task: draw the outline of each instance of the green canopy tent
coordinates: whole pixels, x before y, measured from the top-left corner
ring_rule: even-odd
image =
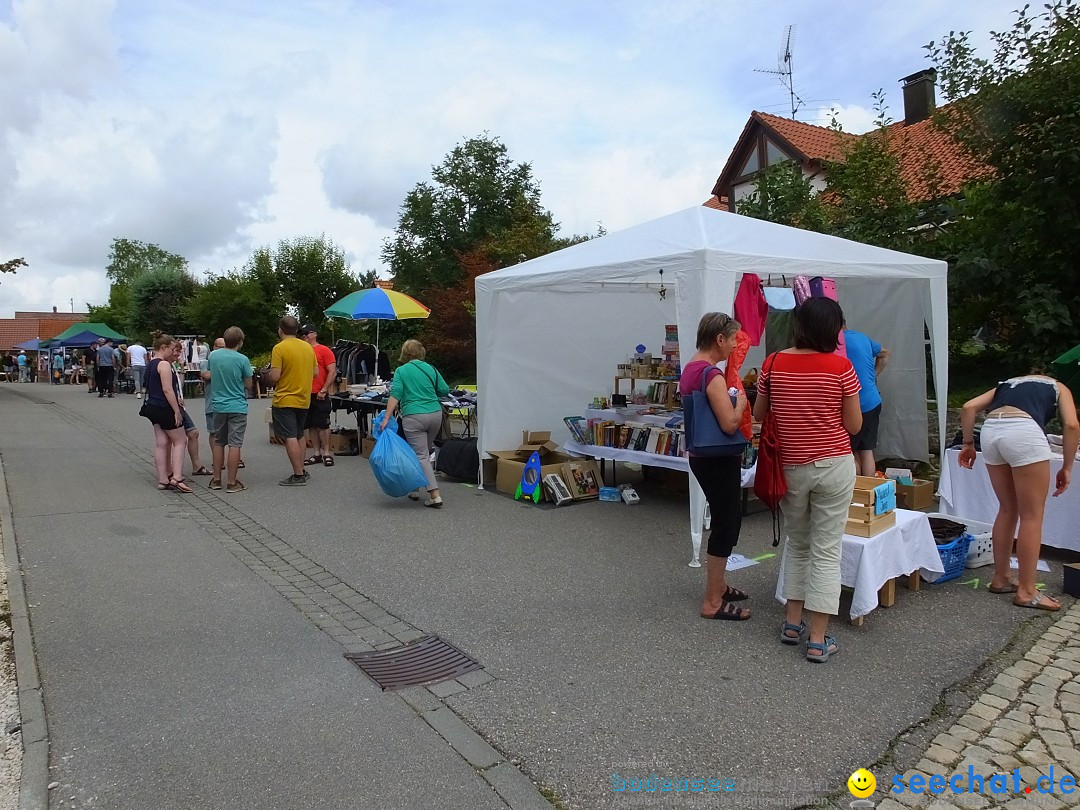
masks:
[[[1080,397],[1080,344],[1055,359],[1051,364],[1051,371],[1054,377],[1066,385],[1076,397]]]
[[[89,346],[99,338],[108,338],[116,342],[127,342],[128,338],[112,329],[104,323],[80,322],[73,325],[60,334],[48,340],[41,341],[41,348],[66,347],[77,348]]]

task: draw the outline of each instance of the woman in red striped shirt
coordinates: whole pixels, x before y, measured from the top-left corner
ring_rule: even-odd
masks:
[[[810,298],[796,309],[793,348],[773,354],[763,366],[753,415],[760,422],[771,409],[776,423],[788,492],[781,503],[787,538],[783,587],[787,613],[779,635],[782,643],[796,645],[808,630],[807,660],[822,663],[838,651],[835,639],[826,633],[829,617],[839,612],[842,537],[854,486],[855,466],[849,439],[861,429],[860,385],[849,360],[834,353],[844,316],[838,303],[826,298]],[[803,621],[804,606],[809,615],[809,628]]]

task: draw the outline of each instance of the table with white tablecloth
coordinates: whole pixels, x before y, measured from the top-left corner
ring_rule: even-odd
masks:
[[[942,512],[949,515],[993,524],[998,511],[998,505],[981,452],[977,454],[973,469],[969,470],[960,467],[958,461],[960,449],[947,449],[939,485]],[[1063,462],[1062,457],[1055,455],[1050,462],[1050,484],[1043,524],[1043,544],[1080,552],[1080,485],[1075,480],[1061,496],[1053,498],[1054,482]]]
[[[870,538],[861,537],[845,534],[842,539],[841,584],[854,589],[849,617],[854,620],[869,613],[879,605],[879,591],[896,577],[918,572],[923,579],[933,581],[943,574],[944,570],[926,513],[899,509],[896,510],[896,525]],[[786,602],[782,593],[786,549],[782,557],[775,596],[782,604]]]

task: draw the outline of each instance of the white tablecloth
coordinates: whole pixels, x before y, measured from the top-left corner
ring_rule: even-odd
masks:
[[[961,468],[958,463],[959,449],[945,450],[945,462],[942,468],[939,489],[941,500],[941,511],[946,514],[993,524],[997,514],[998,506],[981,453],[977,453],[974,468],[970,470]],[[1055,547],[1080,551],[1080,481],[1074,480],[1066,492],[1056,498],[1052,496],[1055,478],[1062,465],[1062,457],[1056,456],[1050,460],[1050,490],[1048,494],[1043,526],[1043,543]]]
[[[933,581],[945,572],[925,513],[896,508],[897,524],[869,539],[845,534],[842,539],[841,584],[854,589],[850,613],[852,619],[865,615],[878,606],[878,590],[892,578],[919,570],[926,581]],[[782,556],[775,597],[782,604],[786,602],[782,590],[787,545]]]

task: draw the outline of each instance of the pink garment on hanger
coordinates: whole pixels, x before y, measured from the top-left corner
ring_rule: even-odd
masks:
[[[744,273],[734,303],[734,316],[748,336],[750,341],[750,345],[758,346],[765,329],[769,308],[762,289],[762,282],[756,274],[750,273]]]

